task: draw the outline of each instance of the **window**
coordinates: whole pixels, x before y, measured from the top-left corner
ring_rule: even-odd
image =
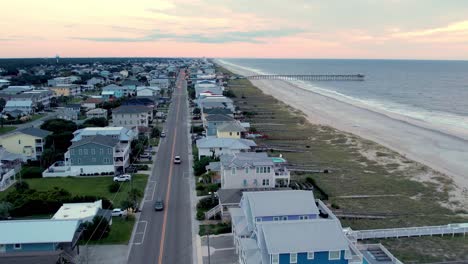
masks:
[[[267,168],[267,173],[270,173],[270,169],[272,168],[268,167]]]
[[[249,168],[247,166],[245,169],[245,174],[248,174],[249,172]]]
[[[287,221],[288,220],[288,216],[282,216],[281,219],[283,221]]]
[[[247,186],[247,180],[245,178],[243,181],[243,185],[244,187]]]
[[[297,263],[297,253],[290,253],[290,263]]]
[[[260,217],[256,218],[256,222],[261,222],[262,220],[262,218],[258,218]]]
[[[258,181],[259,180],[255,179],[253,181],[254,186],[258,186]]]
[[[352,259],[352,255],[350,250],[348,248],[346,251],[345,249],[345,254],[344,258],[350,260],[348,259]]]
[[[79,149],[78,151],[79,155],[82,155],[82,149]]]
[[[75,154],[75,150],[73,149],[71,149],[70,152],[71,155],[74,155]]]
[[[234,167],[233,167],[231,173],[233,176],[236,172],[236,168]]]
[[[307,259],[309,260],[314,259],[314,252],[308,252],[307,255]]]
[[[259,173],[259,167],[256,167],[256,173]]]
[[[229,135],[232,136],[232,132],[229,132]]]
[[[301,216],[299,216],[299,220],[305,220],[309,219],[309,216],[305,215]]]
[[[91,149],[91,154],[93,155],[97,154],[95,152],[95,149]]]
[[[103,155],[104,154],[104,150],[102,149],[100,149],[100,154]]]
[[[21,140],[18,140],[18,144],[21,144]]]
[[[329,254],[329,260],[339,260],[341,257],[341,251],[330,251]]]
[[[263,179],[262,181],[262,185],[265,186],[269,186],[269,179]]]
[[[81,162],[81,158],[78,158],[77,161],[78,164],[82,163]]]
[[[112,154],[112,149],[110,148],[108,148],[108,154]]]
[[[279,255],[277,254],[273,254],[272,257],[272,264],[279,264]]]
[[[88,155],[88,149],[84,149],[83,152],[84,150],[84,155]]]
[[[14,249],[21,249],[21,244],[14,244]]]
[[[279,221],[280,219],[280,217],[273,217],[273,221]]]

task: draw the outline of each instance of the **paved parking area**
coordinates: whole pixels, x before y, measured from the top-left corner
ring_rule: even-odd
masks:
[[[210,236],[209,240],[210,248],[210,264],[238,264],[238,257],[236,253],[232,235],[230,234],[217,235],[219,236],[214,235]],[[201,238],[201,246],[203,259],[203,263],[206,264],[208,263],[208,241],[206,236]]]
[[[86,247],[80,247],[80,253],[76,260],[77,263],[96,264],[127,264],[127,259],[128,245],[94,245]]]

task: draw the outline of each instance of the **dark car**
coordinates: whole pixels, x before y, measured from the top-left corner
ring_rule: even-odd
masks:
[[[128,173],[136,173],[138,171],[137,167],[133,166],[130,166],[128,167],[124,170]]]
[[[154,207],[155,211],[162,211],[164,208],[164,203],[162,199],[157,199],[159,200],[156,200]]]

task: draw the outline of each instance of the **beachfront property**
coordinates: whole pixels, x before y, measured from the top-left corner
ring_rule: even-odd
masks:
[[[227,155],[236,154],[242,152],[248,152],[253,150],[253,148],[257,146],[255,142],[251,140],[246,139],[226,138],[217,138],[211,137],[197,140],[196,143],[198,150],[199,159],[203,157],[211,157],[213,156],[218,157],[222,155]]]
[[[130,144],[132,140],[137,137],[137,132],[131,129],[123,127],[89,127],[80,129],[73,132],[74,138],[70,141],[76,142],[82,139],[89,138],[93,137],[97,135],[107,136],[113,138],[118,139],[121,144]]]
[[[234,113],[235,109],[232,99],[222,96],[200,96],[196,101],[197,104],[199,108],[225,108],[230,109]]]
[[[290,173],[285,165],[286,160],[281,157],[269,157],[267,153],[245,152],[238,153],[227,155],[221,155],[220,157],[221,189],[228,189],[270,188],[281,187],[285,187],[289,186],[290,180]]]
[[[6,101],[32,101],[32,106],[33,110],[36,110],[39,106],[41,104],[45,107],[43,108],[48,108],[50,104],[50,101],[53,95],[52,91],[46,90],[30,90],[32,91],[28,91],[17,94],[9,94],[1,93],[0,96],[2,98]]]
[[[206,115],[202,120],[208,137],[209,136],[216,136],[217,134],[217,127],[227,123],[235,122],[237,121],[233,118],[227,115],[219,114],[215,114],[211,115]]]
[[[10,133],[0,136],[0,147],[4,148],[9,152],[21,155],[23,160],[24,161],[31,160],[35,160],[39,159],[42,154],[44,150],[45,140],[47,136],[51,134],[51,132],[44,130],[32,127],[14,131]]]
[[[232,122],[224,123],[216,127],[216,136],[219,138],[230,138],[239,139],[243,137],[243,135],[246,131],[246,130],[241,124],[239,121],[234,121],[236,122]]]
[[[131,128],[134,127],[148,127],[150,122],[153,117],[153,113],[152,108],[144,106],[135,106],[124,105],[112,110],[113,126],[122,126]]]
[[[6,259],[13,261],[13,257],[16,261],[20,261],[22,257],[29,257],[29,262],[27,258],[25,263],[31,263],[31,257],[48,255],[49,256],[49,263],[56,263],[60,254],[65,253],[70,256],[77,243],[80,233],[79,226],[81,221],[75,220],[64,220],[39,219],[35,220],[12,220],[0,221],[0,261],[7,261]],[[57,258],[50,260],[54,255]]]
[[[231,216],[235,247],[239,257],[239,263],[273,263],[277,264],[292,263],[362,263],[362,256],[355,246],[348,240],[343,231],[339,220],[326,208],[318,207],[311,191],[261,191],[257,192],[244,192],[240,204],[240,208],[230,208],[229,212]]]
[[[54,95],[59,96],[66,96],[70,97],[71,96],[75,96],[81,94],[81,88],[79,85],[73,84],[62,84],[52,87],[48,88],[55,93],[54,94]]]
[[[234,117],[234,113],[229,109],[225,108],[202,108],[201,111],[202,120],[203,120],[207,117],[205,116],[216,114],[226,115],[232,117]]]
[[[99,108],[95,108],[86,112],[86,117],[87,119],[96,118],[103,118],[107,119],[108,117],[108,113],[106,109]]]

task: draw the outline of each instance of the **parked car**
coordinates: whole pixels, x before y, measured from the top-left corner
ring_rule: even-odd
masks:
[[[166,133],[165,132],[161,132],[160,137],[162,138],[166,137]]]
[[[136,167],[132,165],[132,166],[127,167],[125,170],[127,173],[136,173],[138,171],[137,167]]]
[[[119,217],[126,215],[127,215],[127,211],[125,210],[123,210],[119,208],[116,208],[112,210],[112,216],[121,216]]]
[[[180,164],[181,162],[181,160],[180,155],[179,157],[178,155],[174,157],[174,164]]]
[[[151,154],[149,153],[142,153],[144,154],[139,154],[141,155],[138,157],[143,158],[151,159]]]
[[[164,208],[164,201],[161,199],[157,199],[159,200],[156,200],[154,207],[155,211],[162,211]]]
[[[113,179],[114,182],[126,182],[131,180],[131,175],[129,174],[122,174],[124,175],[115,176]]]

